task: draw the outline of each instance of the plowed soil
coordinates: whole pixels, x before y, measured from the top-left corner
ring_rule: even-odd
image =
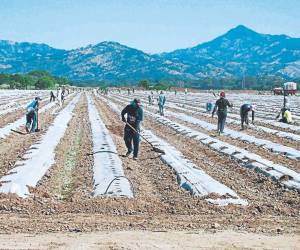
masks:
[[[111,134],[122,162],[125,174],[133,185],[134,199],[120,198],[101,198],[93,196],[93,151],[86,96],[82,96],[74,110],[74,115],[69,124],[66,133],[55,150],[55,163],[39,183],[36,189],[31,188],[32,196],[24,200],[14,195],[0,194],[0,232],[5,233],[43,233],[32,239],[32,247],[43,248],[74,246],[68,232],[81,232],[80,237],[103,237],[104,233],[82,234],[99,231],[130,231],[136,230],[161,231],[159,237],[170,237],[185,249],[185,245],[180,242],[180,237],[191,237],[190,246],[196,248],[200,246],[195,235],[200,234],[202,238],[217,232],[229,230],[228,237],[242,237],[233,231],[245,232],[250,238],[257,239],[257,246],[263,246],[263,242],[258,240],[259,236],[264,237],[275,243],[271,247],[281,246],[282,241],[271,239],[273,235],[280,234],[283,239],[295,244],[299,241],[300,225],[300,197],[298,192],[284,188],[281,184],[251,170],[245,168],[233,160],[210,149],[201,143],[178,134],[173,130],[147,117],[143,125],[181,151],[184,156],[217,180],[231,188],[242,198],[248,200],[249,206],[215,206],[198,197],[194,197],[178,185],[175,172],[162,161],[159,154],[154,151],[142,140],[138,161],[133,160],[132,156],[124,157],[126,149],[123,139],[124,124],[120,118],[120,114],[114,113],[110,106],[93,96],[99,114]],[[49,110],[40,116],[41,130],[39,134],[20,135],[12,134],[6,139],[0,142],[0,172],[1,176],[7,173],[33,143],[37,142],[53,121],[54,117]],[[127,245],[117,240],[110,241],[104,238],[101,244],[97,240],[89,242],[100,249],[113,249],[126,248],[135,249],[134,245]],[[230,240],[222,245],[222,235],[220,234],[215,247],[234,248],[253,247],[252,241],[238,241],[235,246]],[[18,235],[15,242],[7,242],[7,236],[0,236],[0,242],[6,242],[1,245],[8,248],[15,246],[22,248],[29,248],[24,239],[25,235]],[[137,245],[145,249],[151,249],[155,246],[163,248],[169,241],[155,242],[148,233],[136,232],[150,245]],[[51,243],[56,234],[44,234],[49,232],[65,233],[64,239]],[[132,240],[134,236],[129,232],[124,232],[120,239],[125,236]],[[168,235],[163,231],[171,231]],[[21,246],[17,241],[22,241]]]

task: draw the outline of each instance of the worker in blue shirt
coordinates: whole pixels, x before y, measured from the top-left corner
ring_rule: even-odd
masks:
[[[39,102],[41,99],[40,97],[36,97],[26,108],[27,112],[26,113],[26,132],[28,133],[32,132],[36,132],[37,128],[37,114],[39,107]]]

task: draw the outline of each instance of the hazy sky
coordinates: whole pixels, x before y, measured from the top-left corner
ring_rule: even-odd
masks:
[[[151,53],[175,50],[173,49],[190,47],[203,42],[208,41],[226,32],[237,25],[242,24],[260,33],[279,34],[286,34],[293,37],[300,37],[300,1],[296,0],[222,0],[209,0],[205,1],[199,0],[133,0],[129,1],[115,0],[0,0],[0,40],[23,41],[45,43],[57,48],[72,49],[107,40],[115,41]]]

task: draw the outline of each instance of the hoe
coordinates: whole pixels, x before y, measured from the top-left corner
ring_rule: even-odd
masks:
[[[153,151],[159,153],[164,154],[166,153],[162,150],[156,147],[142,135],[132,126],[127,122],[126,123],[132,130],[138,134],[151,146]]]

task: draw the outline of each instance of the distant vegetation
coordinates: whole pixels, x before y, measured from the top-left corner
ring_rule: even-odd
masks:
[[[191,81],[184,83],[188,86],[203,89],[237,89],[237,90],[241,89],[264,90],[269,90],[275,87],[282,87],[284,82],[290,81],[290,79],[286,79],[279,76],[261,76],[259,77],[247,76],[243,78],[239,77],[235,78],[205,78],[201,80]],[[300,79],[293,79],[294,82],[300,83]]]
[[[248,76],[242,77],[212,78],[209,77],[196,80],[164,79],[156,80],[144,79],[137,81],[130,81],[126,82],[120,81],[111,82],[90,80],[91,81],[74,81],[72,82],[66,78],[54,76],[46,71],[36,70],[25,74],[6,74],[0,73],[0,88],[21,89],[52,89],[62,85],[73,85],[81,87],[98,87],[102,88],[111,87],[116,87],[137,86],[145,89],[164,90],[170,89],[172,87],[187,87],[201,89],[236,89],[269,90],[275,87],[281,87],[283,84],[291,79],[286,79],[280,76],[262,76],[258,77]],[[298,82],[298,89],[300,85],[300,79],[293,79],[293,81]]]
[[[137,86],[147,89],[152,89],[165,90],[171,87],[190,87],[200,89],[235,89],[239,90],[243,89],[262,90],[269,90],[275,87],[282,87],[284,82],[290,81],[290,79],[286,79],[279,76],[263,76],[257,77],[247,76],[243,78],[238,77],[236,78],[205,78],[198,80],[167,80],[151,81],[146,79],[139,82]],[[299,87],[300,79],[293,79],[293,81],[298,83],[298,89]]]
[[[129,81],[125,82],[119,81],[112,82],[100,81],[90,80],[92,81],[81,81],[73,82],[72,84],[77,86],[84,87],[88,86],[91,87],[98,87],[102,88],[111,87],[117,87],[136,86],[141,87],[145,89],[165,90],[174,87],[187,87],[201,89],[234,89],[239,90],[243,89],[258,90],[270,90],[276,87],[282,87],[283,83],[291,80],[291,79],[280,77],[282,76],[261,76],[257,77],[249,76],[245,76],[244,78],[240,77],[214,78],[209,77],[197,80],[165,79],[155,80],[147,79],[143,79],[139,81]],[[298,89],[300,85],[300,79],[292,79],[292,81],[297,82]]]
[[[149,81],[151,80],[143,79],[145,80],[141,80],[138,84],[138,86],[143,88],[146,89],[164,90],[166,90],[173,86],[175,86],[175,83],[171,81],[164,80],[153,82]]]
[[[62,77],[58,77],[50,75],[47,71],[33,71],[26,74],[0,74],[0,88],[19,89],[52,89],[62,85],[69,85],[70,83],[71,82],[67,79]]]

